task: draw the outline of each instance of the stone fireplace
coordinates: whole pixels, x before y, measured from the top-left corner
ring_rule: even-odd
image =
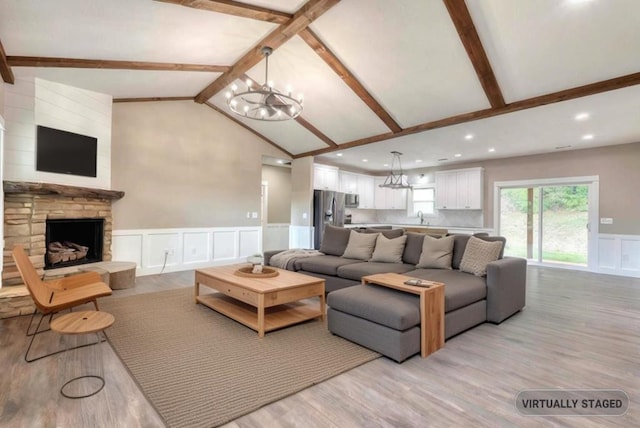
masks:
[[[5,241],[2,286],[18,285],[22,282],[10,254],[11,249],[18,244],[24,246],[38,272],[44,275],[44,269],[62,267],[80,263],[111,260],[112,224],[112,202],[123,197],[125,192],[117,191],[41,183],[19,182],[4,181],[4,237]],[[75,244],[74,251],[68,252],[78,254],[61,257],[65,261],[53,264],[47,260],[47,250],[52,242]],[[82,247],[92,247],[86,251],[85,259],[89,256],[90,260],[78,260],[78,255],[84,252]],[[79,229],[69,229],[66,227],[75,222]],[[48,230],[53,225],[62,227],[57,231]],[[81,237],[86,233],[91,234],[89,238]],[[97,225],[98,231],[92,228]]]
[[[51,269],[103,261],[104,218],[76,218],[72,219],[46,219],[45,246],[46,250],[45,261],[45,269]]]

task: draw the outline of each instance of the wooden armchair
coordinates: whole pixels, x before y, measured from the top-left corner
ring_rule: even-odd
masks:
[[[15,246],[12,252],[18,270],[34,302],[36,308],[27,329],[27,336],[31,336],[31,340],[25,355],[25,361],[30,362],[64,351],[58,351],[35,358],[29,359],[29,353],[36,335],[49,330],[40,331],[40,326],[45,316],[49,315],[49,323],[54,313],[88,303],[93,303],[94,307],[98,310],[97,298],[112,295],[112,290],[108,285],[102,282],[100,276],[95,272],[88,272],[55,280],[45,281],[41,279],[22,246]],[[39,310],[42,314],[34,332],[29,332],[35,316]]]

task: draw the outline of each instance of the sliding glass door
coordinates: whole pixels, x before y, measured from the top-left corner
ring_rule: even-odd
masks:
[[[505,255],[523,257],[539,263],[562,264],[583,267],[589,267],[590,219],[594,217],[590,212],[590,183],[530,185],[496,187],[499,194],[499,233],[507,238]]]

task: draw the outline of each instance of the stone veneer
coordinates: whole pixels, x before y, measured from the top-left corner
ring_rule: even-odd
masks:
[[[2,287],[23,284],[11,255],[12,248],[17,244],[23,246],[40,275],[44,274],[46,246],[45,245],[46,219],[55,219],[104,218],[103,261],[111,261],[112,223],[112,201],[123,197],[125,192],[41,183],[15,182],[4,181],[3,185],[4,193],[4,235],[5,243],[3,263]]]

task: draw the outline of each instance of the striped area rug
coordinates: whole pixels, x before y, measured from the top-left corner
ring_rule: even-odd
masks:
[[[107,331],[111,344],[169,427],[207,427],[218,426],[280,399],[379,357],[379,354],[332,335],[321,321],[315,320],[266,334],[265,338],[259,339],[256,332],[204,306],[195,304],[191,287],[126,297],[107,298],[100,301],[101,309],[114,314],[116,321]]]

